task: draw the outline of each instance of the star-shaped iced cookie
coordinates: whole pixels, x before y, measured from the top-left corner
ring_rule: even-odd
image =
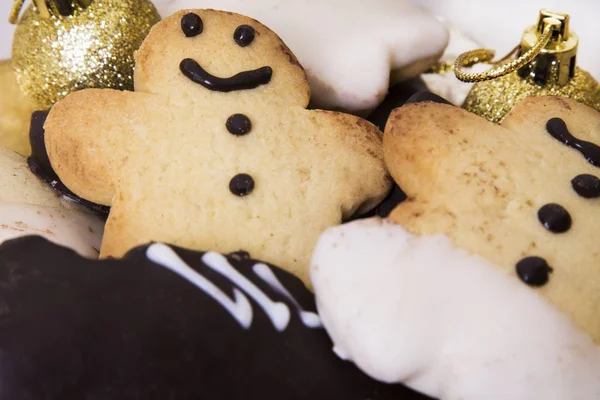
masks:
[[[312,90],[312,102],[315,107],[359,113],[374,109],[385,97],[390,83],[411,78],[425,71],[441,56],[448,41],[448,31],[436,18],[407,0],[376,0],[368,1],[322,0],[170,0],[158,5],[164,16],[184,8],[214,8],[244,14],[263,22],[276,32],[290,47],[306,70]]]
[[[52,166],[64,184],[76,194],[95,203],[112,206],[101,250],[101,256],[120,256],[133,247],[151,241],[161,241],[193,249],[228,252],[243,249],[260,258],[282,266],[307,281],[307,271],[310,254],[319,234],[326,228],[374,207],[390,190],[390,181],[384,164],[380,130],[365,120],[346,114],[306,109],[311,94],[305,73],[293,54],[273,32],[255,20],[236,14],[211,10],[189,10],[176,13],[155,26],[136,55],[135,92],[121,92],[109,90],[84,90],[70,95],[51,110],[45,125],[45,143]]]
[[[384,151],[386,162],[394,179],[406,192],[409,198],[390,214],[391,219],[416,235],[442,233],[448,235],[454,244],[486,259],[539,292],[573,319],[576,325],[600,344],[600,243],[598,236],[600,225],[600,113],[569,99],[550,97],[531,97],[519,104],[499,127],[473,114],[447,104],[427,103],[410,104],[395,110],[388,121],[384,137]]]

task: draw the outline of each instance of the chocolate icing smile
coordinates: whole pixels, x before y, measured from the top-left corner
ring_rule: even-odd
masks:
[[[180,64],[180,70],[185,76],[194,82],[199,84],[212,91],[228,92],[233,91],[253,89],[259,86],[270,82],[272,75],[272,68],[267,66],[253,70],[245,71],[228,78],[222,78],[216,77],[205,70],[194,60],[189,58],[183,60]]]

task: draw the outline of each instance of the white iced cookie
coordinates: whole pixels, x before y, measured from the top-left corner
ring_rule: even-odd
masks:
[[[313,255],[311,277],[315,291],[319,313],[339,355],[354,362],[369,375],[385,382],[400,382],[426,394],[444,400],[494,400],[499,399],[522,400],[584,400],[600,398],[600,350],[588,335],[576,328],[569,318],[535,292],[484,259],[454,247],[449,239],[443,235],[417,237],[410,234],[400,226],[378,219],[355,222],[329,229],[321,237]]]
[[[312,102],[315,107],[361,113],[374,109],[385,98],[390,83],[414,77],[425,71],[441,56],[448,41],[448,34],[444,26],[432,15],[406,0],[375,0],[367,1],[321,0],[164,0],[156,4],[164,17],[186,8],[211,8],[239,13],[256,19],[273,29],[291,49],[307,72],[312,92]]]
[[[0,242],[22,236],[31,235],[40,235],[57,244],[71,248],[84,257],[97,258],[103,230],[103,222],[97,217],[70,206],[31,173],[24,157],[9,150],[0,148]]]

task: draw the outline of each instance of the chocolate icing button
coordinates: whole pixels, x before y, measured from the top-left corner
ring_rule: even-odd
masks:
[[[249,195],[254,189],[255,183],[253,179],[250,175],[246,174],[238,174],[231,179],[229,186],[230,190],[233,194],[237,196],[242,197]]]
[[[251,120],[246,116],[242,114],[235,114],[230,116],[226,122],[226,127],[229,132],[234,135],[239,136],[244,135],[250,132],[252,128]]]
[[[576,193],[582,197],[591,199],[600,197],[600,179],[596,176],[589,174],[582,174],[575,177],[571,182],[572,186]]]
[[[539,221],[542,223],[545,228],[554,233],[563,233],[569,230],[572,224],[572,219],[569,213],[565,208],[558,204],[551,203],[545,205],[539,209],[538,214]]]
[[[272,68],[267,66],[252,70],[241,72],[229,78],[222,78],[216,77],[205,70],[194,60],[187,58],[180,62],[180,70],[190,80],[212,91],[227,92],[252,89],[270,82],[272,75]]]
[[[549,279],[549,275],[553,270],[543,258],[533,256],[531,257],[527,257],[518,262],[516,266],[516,270],[518,275],[522,281],[531,286],[535,286],[537,287],[545,285]]]

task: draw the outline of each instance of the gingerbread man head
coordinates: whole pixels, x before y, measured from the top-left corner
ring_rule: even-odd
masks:
[[[286,46],[272,31],[250,18],[213,10],[180,11],[155,26],[136,56],[136,91],[87,90],[71,94],[52,109],[46,122],[45,142],[52,167],[68,188],[85,199],[112,207],[105,231],[101,256],[120,256],[133,247],[151,241],[161,241],[197,250],[230,252],[242,249],[294,272],[308,282],[307,270],[310,254],[319,234],[325,229],[375,206],[389,191],[390,183],[384,163],[380,132],[372,124],[351,115],[307,109],[309,90],[304,71]]]
[[[242,102],[254,102],[259,96],[263,101],[268,100],[271,107],[286,106],[307,106],[310,96],[310,90],[305,72],[285,43],[271,30],[257,21],[237,14],[212,10],[186,10],[172,15],[156,26],[136,54],[135,91],[168,95],[178,101],[207,105],[217,103],[225,106]]]

